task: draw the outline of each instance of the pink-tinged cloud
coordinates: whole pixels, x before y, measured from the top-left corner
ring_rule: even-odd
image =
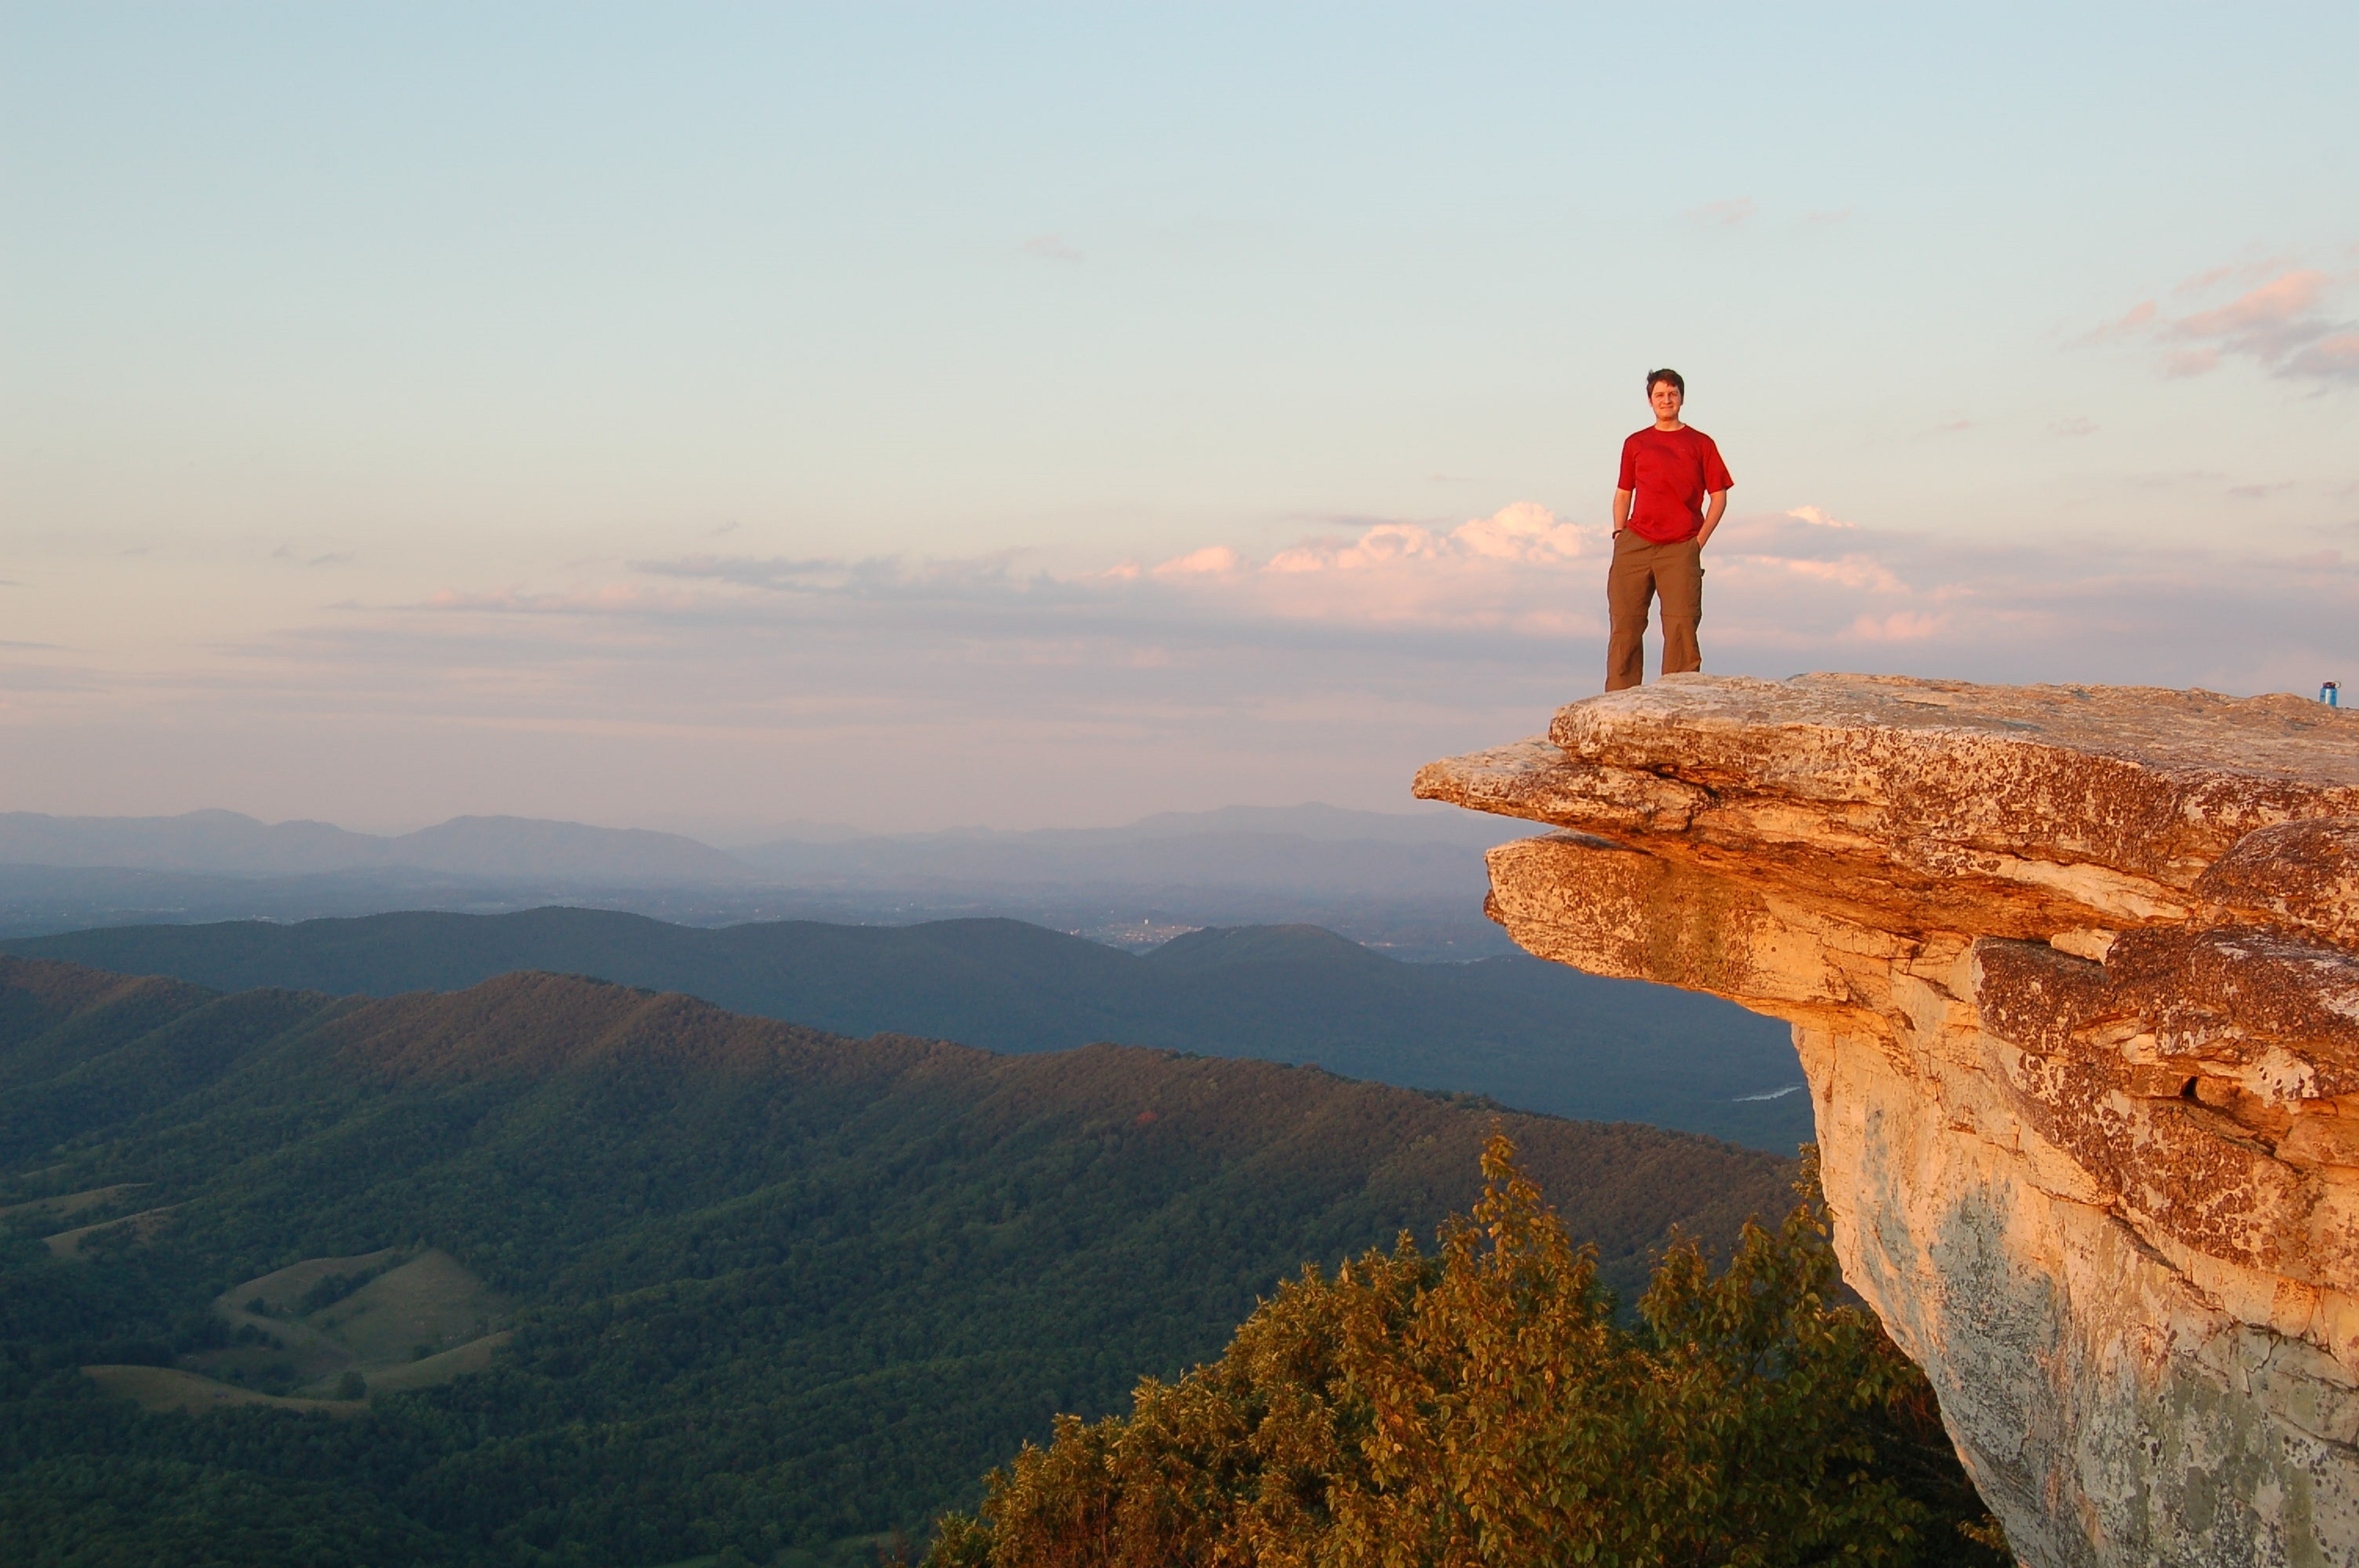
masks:
[[[735,629],[756,639],[872,622],[879,630],[922,625],[955,642],[963,661],[1030,667],[1190,667],[1251,649],[1390,650],[1484,648],[1483,659],[1561,661],[1603,635],[1603,530],[1564,523],[1538,503],[1520,503],[1449,530],[1399,521],[1297,544],[1258,562],[1224,545],[1203,546],[1144,572],[1135,564],[1058,575],[1003,556],[966,561],[794,561],[706,557],[636,564],[637,581],[565,591],[452,592],[413,609],[447,622],[605,624],[604,639]],[[2257,669],[2240,649],[2313,643],[2359,611],[2359,572],[2339,561],[2143,551],[2134,558],[2012,546],[1980,547],[1850,524],[1808,505],[1730,517],[1709,546],[1707,667],[1880,667],[1905,647],[1910,668],[2038,668],[2038,658],[2062,660],[2048,676],[2066,679],[2067,648],[2156,665],[2139,677],[2226,685],[2223,659]],[[2214,629],[2201,645],[2176,641],[2191,623]]]
[[[1206,609],[1266,622],[1465,631],[1553,641],[1593,636],[1601,630],[1605,529],[1566,523],[1538,503],[1519,503],[1448,531],[1406,523],[1380,524],[1355,535],[1303,540],[1257,565],[1239,560],[1233,569],[1170,575],[1164,579]],[[1707,550],[1719,623],[1763,627],[1767,642],[1783,643],[1806,625],[1824,643],[1926,641],[1951,628],[1953,584],[1919,589],[1886,543],[1816,505],[1802,505],[1781,514],[1747,514],[1727,519]]]
[[[1495,562],[1552,567],[1582,557],[1586,544],[1581,527],[1558,520],[1549,509],[1535,503],[1516,503],[1485,518],[1472,519],[1443,535],[1416,524],[1391,523],[1372,526],[1354,538],[1321,538],[1303,542],[1275,554],[1262,570],[1283,575],[1339,571],[1351,572],[1421,563],[1443,567]]]
[[[692,590],[658,590],[636,582],[604,584],[578,589],[533,591],[518,587],[471,591],[442,589],[430,594],[419,603],[422,609],[517,614],[596,614],[616,612],[654,612],[669,610],[695,610],[705,600]]]
[[[1750,197],[1739,197],[1703,204],[1688,211],[1686,217],[1724,227],[1741,226],[1756,214],[1756,202]]]
[[[1158,578],[1181,578],[1194,576],[1223,576],[1235,573],[1241,565],[1241,558],[1236,551],[1225,546],[1213,546],[1201,548],[1161,563],[1153,569]]]
[[[111,778],[183,783],[208,754],[189,741],[196,730],[228,736],[226,769],[267,753],[307,789],[350,788],[317,812],[380,789],[411,813],[496,809],[631,821],[709,787],[708,807],[924,826],[961,820],[1092,821],[1258,795],[1393,802],[1419,762],[1540,727],[1556,704],[1596,692],[1603,672],[1604,568],[1602,533],[1510,507],[1484,518],[1525,552],[1517,560],[1480,552],[1485,531],[1401,521],[1307,545],[1317,569],[1283,571],[1244,556],[1230,571],[1113,574],[1107,557],[1050,570],[1012,553],[956,560],[817,560],[700,554],[499,587],[461,582],[433,603],[360,604],[152,655],[14,650],[0,665],[0,758],[20,781],[108,726],[131,740]],[[2321,679],[2359,680],[2349,629],[2359,622],[2359,550],[2288,542],[2281,558],[2235,529],[2202,550],[2069,535],[2037,541],[1942,538],[1878,526],[1829,527],[1800,507],[1731,516],[1709,546],[1702,657],[1709,671],[1777,676],[1811,669],[1853,669],[2005,681],[2088,681],[2315,692]],[[1537,546],[1571,525],[1581,554]],[[2215,498],[2229,477],[2195,479]]]
[[[1791,559],[1759,555],[1736,557],[1747,564],[1852,589],[1886,593],[1907,592],[1907,585],[1883,562],[1870,556],[1854,554],[1829,560]]]
[[[1853,529],[1856,524],[1835,518],[1819,507],[1806,504],[1790,509],[1785,513],[1784,516],[1795,519],[1817,527],[1841,529]]]
[[[2100,326],[2085,335],[2082,341],[2093,343],[2137,335],[2151,328],[2158,316],[2156,301],[2147,300],[2135,305],[2121,318]]]
[[[1020,248],[1023,254],[1038,259],[1077,264],[1083,259],[1083,253],[1065,243],[1058,234],[1040,234],[1026,241]]]
[[[2180,345],[2165,353],[2160,366],[2166,380],[2199,376],[2216,369],[2228,355],[2245,357],[2280,376],[2327,382],[2359,382],[2359,333],[2351,322],[2332,319],[2327,312],[2329,299],[2343,280],[2314,268],[2288,268],[2266,278],[2228,302],[2175,319],[2163,317],[2150,299],[2086,335],[2082,341],[2092,343],[2141,337],[2161,345]],[[2176,292],[2199,292],[2228,279],[2256,276],[2251,265],[2215,268],[2187,281]]]
[[[1451,533],[1451,540],[1463,552],[1484,558],[1539,563],[1572,560],[1582,553],[1582,536],[1577,526],[1558,521],[1548,509],[1533,503],[1516,503],[1486,518],[1471,520]]]
[[[1179,713],[1199,714],[1210,671],[1234,668],[1239,693],[1267,691],[1254,672],[1293,669],[1288,685],[1367,681],[1391,691],[1430,688],[1431,711],[1446,710],[1453,679],[1473,689],[1511,672],[1551,671],[1580,686],[1602,651],[1604,563],[1600,535],[1524,503],[1453,529],[1386,522],[1340,538],[1308,540],[1258,561],[1216,545],[1173,557],[1201,570],[1048,573],[1010,561],[840,564],[705,559],[641,565],[687,592],[701,580],[708,596],[701,606],[614,593],[452,595],[445,604],[479,612],[440,620],[479,626],[497,610],[517,629],[578,625],[583,649],[697,643],[756,649],[787,638],[837,672],[865,670],[880,648],[919,686],[951,669],[1064,672],[1094,692],[1121,670],[1169,673]],[[1706,667],[1768,674],[1829,667],[1956,673],[1978,678],[2136,680],[2239,689],[2281,685],[2345,643],[2341,630],[2359,610],[2359,568],[2315,555],[2303,560],[2147,550],[2127,559],[2116,553],[2010,545],[1973,546],[1862,525],[1840,526],[1821,507],[1730,517],[1707,550]],[[1576,554],[1547,542],[1570,527]]]
[[[2172,287],[2170,293],[2175,297],[2209,292],[2222,283],[2233,281],[2248,287],[2265,282],[2297,265],[2296,258],[2283,254],[2253,256],[2242,261],[2216,265],[2189,276]]]
[[[2171,325],[2168,331],[2173,337],[2204,339],[2269,330],[2303,317],[2316,307],[2327,283],[2326,275],[2311,268],[2288,272],[2252,290],[2226,305],[2191,315]]]
[[[1865,642],[1910,642],[1926,640],[1947,630],[1952,621],[1950,615],[1901,611],[1879,617],[1864,613],[1855,619],[1849,630],[1852,638]]]
[[[1379,523],[1355,535],[1303,539],[1254,566],[1225,546],[1208,546],[1180,560],[1225,560],[1223,570],[1169,574],[1169,585],[1227,607],[1227,611],[1281,621],[1427,626],[1512,627],[1535,636],[1576,635],[1593,629],[1593,609],[1581,594],[1579,611],[1568,611],[1561,579],[1569,566],[1594,556],[1602,531],[1560,521],[1545,505],[1520,502],[1444,532],[1415,523]]]
[[[2310,378],[2359,383],[2359,331],[2344,331],[2323,339],[2302,349],[2292,356],[2286,367],[2288,373]]]
[[[1427,529],[1413,524],[1387,524],[1370,528],[1353,540],[1321,539],[1300,544],[1276,554],[1263,570],[1287,574],[1335,570],[1351,571],[1379,568],[1397,562],[1438,558],[1443,554],[1443,541]]]

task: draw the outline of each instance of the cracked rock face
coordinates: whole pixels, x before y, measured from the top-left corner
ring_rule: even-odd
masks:
[[[2029,1564],[2359,1564],[2359,715],[2283,696],[2244,700],[2156,688],[2002,687],[1872,676],[1813,676],[1780,682],[1685,675],[1566,707],[1546,737],[1428,766],[1417,794],[1560,828],[1491,851],[1491,912],[1527,950],[1584,969],[1710,991],[1791,1022],[1811,1085],[1828,1198],[1846,1276],[1932,1379],[1961,1455]]]

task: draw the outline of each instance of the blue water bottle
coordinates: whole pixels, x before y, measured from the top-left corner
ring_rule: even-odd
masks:
[[[2339,684],[2333,681],[2328,681],[2322,684],[2320,693],[2320,700],[2330,707],[2339,707]]]

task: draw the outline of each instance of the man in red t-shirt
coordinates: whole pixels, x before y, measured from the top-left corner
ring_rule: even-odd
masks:
[[[1662,674],[1694,672],[1701,667],[1696,631],[1701,617],[1701,549],[1721,520],[1732,481],[1712,439],[1680,421],[1685,381],[1675,370],[1650,371],[1647,395],[1657,416],[1653,425],[1631,435],[1625,442],[1614,506],[1614,552],[1607,588],[1610,622],[1605,688],[1608,692],[1638,686],[1644,677],[1644,640],[1651,600],[1661,599],[1664,639]]]

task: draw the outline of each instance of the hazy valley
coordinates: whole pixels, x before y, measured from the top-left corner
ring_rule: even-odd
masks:
[[[862,1555],[875,1531],[919,1528],[1060,1411],[1109,1411],[1142,1372],[1170,1376],[1208,1357],[1279,1278],[1432,1226],[1472,1198],[1482,1136],[1504,1124],[1575,1234],[1598,1242],[1604,1278],[1628,1292],[1674,1224],[1723,1247],[1745,1215],[1782,1211],[1791,1161],[1653,1128],[1576,1123],[1259,1062],[1110,1044],[1006,1055],[901,1034],[851,1039],[643,989],[538,973],[377,1000],[280,988],[227,991],[49,960],[0,957],[0,1416],[10,1462],[0,1493],[9,1539],[38,1561],[661,1563],[727,1547],[763,1557]]]
[[[1474,1198],[1483,1136],[1503,1127],[1625,1301],[1676,1231],[1724,1251],[1745,1217],[1780,1213],[1810,1111],[1786,1030],[1713,999],[1586,976],[1516,953],[1477,911],[1492,823],[1302,808],[1166,816],[1108,831],[802,836],[727,853],[680,837],[491,817],[389,838],[212,813],[145,821],[0,816],[0,1542],[39,1561],[660,1564],[732,1552],[750,1562],[853,1563],[929,1527],[1060,1413],[1116,1411],[1137,1379],[1201,1366],[1288,1275],[1434,1228]]]

